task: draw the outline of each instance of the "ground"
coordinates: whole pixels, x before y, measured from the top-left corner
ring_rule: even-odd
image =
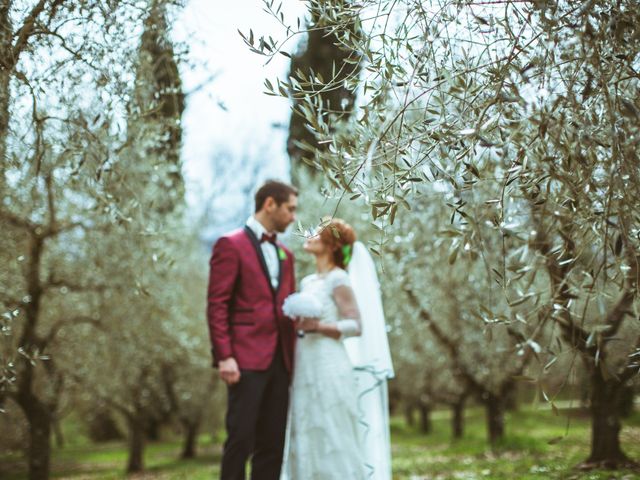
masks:
[[[519,411],[509,413],[507,417],[507,433],[504,442],[493,452],[486,445],[483,411],[477,408],[467,410],[465,438],[453,443],[450,438],[448,411],[435,412],[433,419],[433,432],[427,436],[422,434],[399,418],[392,419],[393,480],[496,479],[640,479],[640,472],[625,471],[611,472],[582,472],[573,468],[588,456],[589,430],[588,419],[574,412],[570,418],[562,412],[558,417],[550,411],[531,407],[521,407]],[[68,444],[65,448],[53,450],[53,478],[74,480],[89,479],[119,479],[125,477],[123,473],[127,455],[125,444],[117,442],[99,445],[91,445],[80,431],[77,424],[68,422],[64,426]],[[129,477],[135,480],[152,479],[208,479],[217,478],[221,451],[220,436],[203,435],[200,439],[198,459],[187,461],[178,459],[181,445],[179,438],[149,444],[145,455],[146,473]],[[640,460],[640,414],[635,414],[632,418],[625,420],[622,435],[623,448],[634,460]],[[10,480],[25,479],[24,460],[20,454],[0,453],[0,478]]]

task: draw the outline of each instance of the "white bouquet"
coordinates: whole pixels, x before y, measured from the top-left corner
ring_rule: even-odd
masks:
[[[322,315],[322,305],[316,297],[308,293],[301,292],[297,292],[288,296],[285,300],[283,306],[283,311],[286,316],[293,318],[299,317],[318,318]]]

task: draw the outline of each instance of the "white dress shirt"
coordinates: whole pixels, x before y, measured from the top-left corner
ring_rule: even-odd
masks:
[[[277,247],[273,244],[265,241],[260,243],[263,255],[269,272],[271,283],[274,289],[277,289],[279,284],[279,263]],[[270,234],[275,232],[268,232],[262,224],[252,215],[247,221],[246,224],[255,234],[259,242],[261,240],[263,233]]]

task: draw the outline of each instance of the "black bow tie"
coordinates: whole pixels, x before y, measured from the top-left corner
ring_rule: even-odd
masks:
[[[276,240],[276,236],[275,232],[274,234],[263,233],[261,237],[261,243],[264,242],[269,242],[275,244]]]

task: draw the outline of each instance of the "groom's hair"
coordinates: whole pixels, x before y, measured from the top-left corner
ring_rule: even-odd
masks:
[[[256,213],[260,211],[268,197],[272,197],[278,206],[287,201],[288,201],[291,195],[298,196],[298,190],[293,186],[283,182],[275,180],[267,180],[258,190],[255,195],[255,211]]]

